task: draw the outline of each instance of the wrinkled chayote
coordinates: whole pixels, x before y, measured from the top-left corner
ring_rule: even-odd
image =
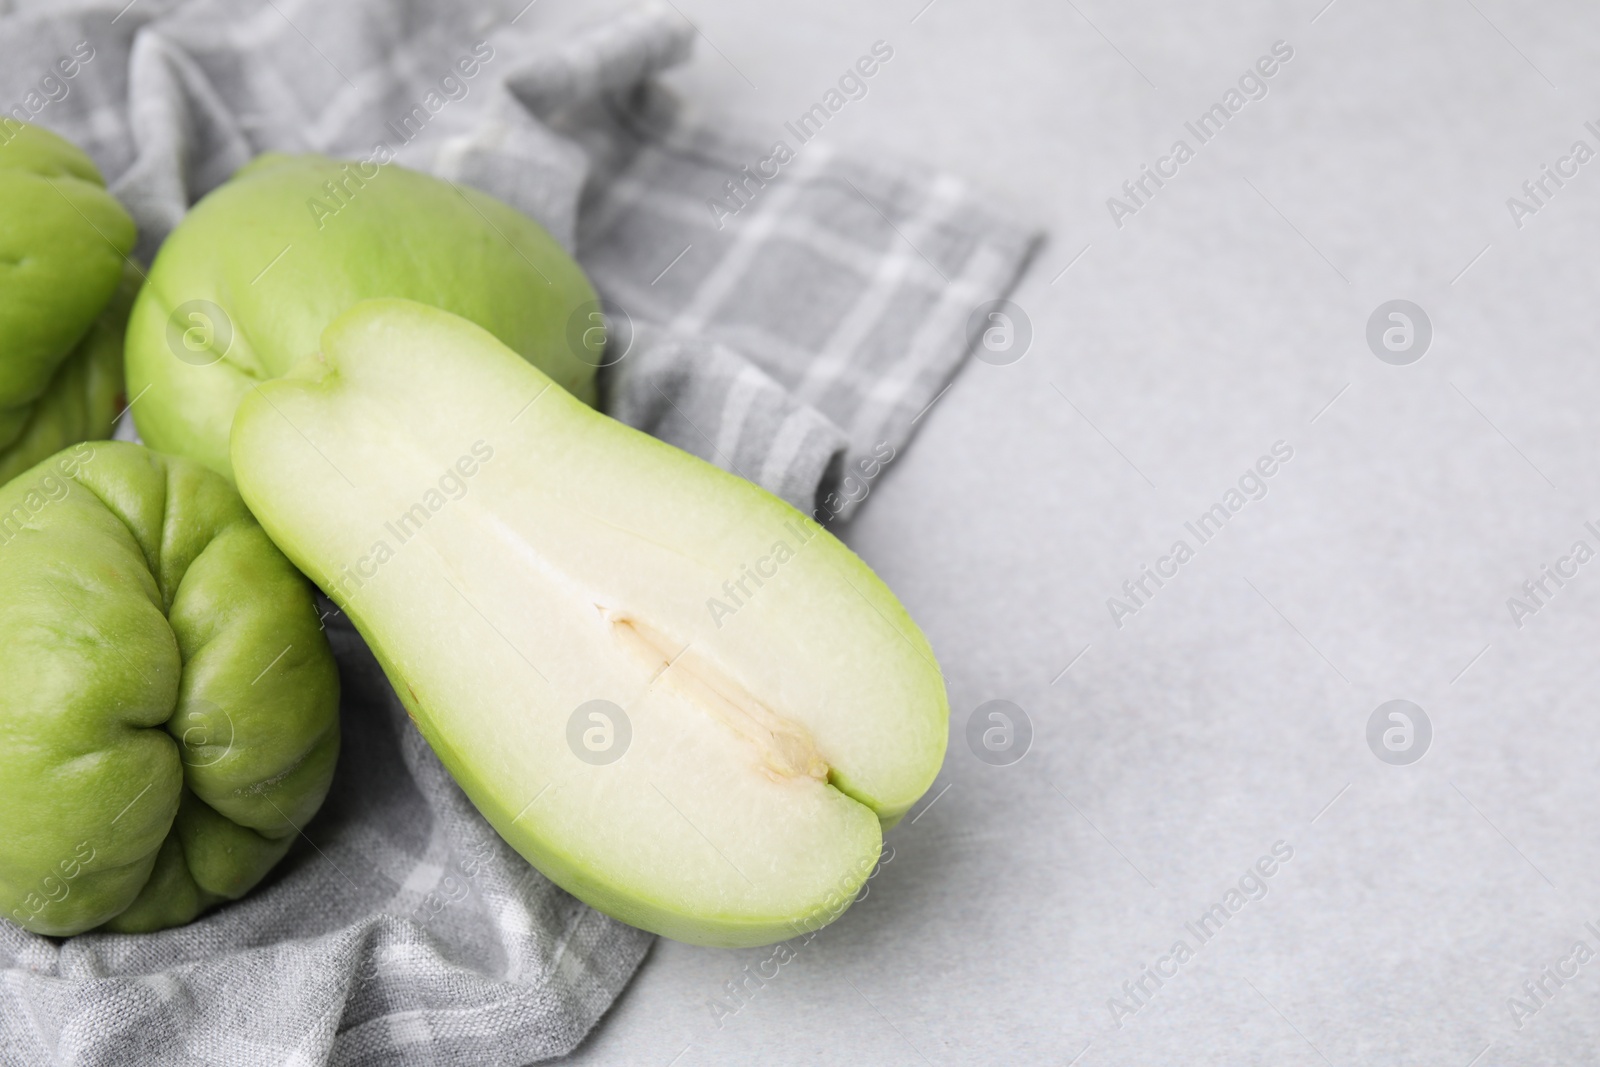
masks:
[[[0,134],[0,485],[72,442],[109,436],[123,397],[123,334],[139,276],[127,258],[136,238],[133,220],[110,193],[94,163],[77,147],[40,127],[12,124]]]
[[[273,545],[226,480],[198,464],[131,444],[99,441],[69,447],[0,488],[0,908],[8,919],[39,934],[69,935],[100,926],[119,932],[149,931],[187,922],[213,904],[241,897],[275,865],[325,798],[338,754],[338,677],[308,583]]]

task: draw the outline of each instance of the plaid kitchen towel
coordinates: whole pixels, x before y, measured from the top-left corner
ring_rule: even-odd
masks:
[[[613,415],[761,484],[823,520],[849,516],[969,351],[976,308],[1007,293],[1038,239],[989,211],[955,179],[837,157],[816,135],[834,110],[865,91],[864,72],[829,87],[798,124],[745,136],[712,131],[684,118],[651,76],[687,57],[695,30],[669,5],[625,11],[577,34],[548,27],[534,4],[452,0],[117,0],[109,5],[50,0],[0,0],[0,112],[54,129],[87,148],[140,225],[139,255],[147,260],[190,205],[260,151],[315,152],[366,160],[383,143],[400,163],[485,190],[535,217],[580,257],[609,308],[604,404]],[[524,1064],[570,1052],[625,985],[650,945],[648,936],[580,905],[521,861],[480,818],[413,729],[358,636],[336,617],[328,622],[344,685],[344,752],[330,799],[283,863],[255,893],[182,929],[141,936],[91,934],[55,942],[0,922],[0,1055],[7,1064]],[[892,64],[892,46],[883,41],[870,65]]]

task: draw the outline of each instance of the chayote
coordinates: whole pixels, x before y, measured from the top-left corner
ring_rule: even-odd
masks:
[[[123,401],[122,344],[127,319],[139,275],[127,257],[135,242],[135,224],[109,191],[92,161],[77,147],[42,128],[12,123],[0,129],[0,484],[71,443],[108,436]]]
[[[199,461],[232,479],[228,436],[237,404],[261,382],[282,376],[316,350],[329,323],[356,303],[370,298],[406,298],[449,311],[481,326],[587,404],[597,400],[595,377],[604,337],[597,298],[579,266],[537,222],[490,195],[393,164],[338,162],[319,155],[260,155],[196,204],[161,246],[132,312],[127,335],[128,390],[140,400],[131,410],[142,439],[153,448]]]
[[[100,926],[119,932],[149,931],[187,922],[212,904],[241,897],[271,869],[321,804],[330,784],[339,748],[337,671],[307,582],[274,546],[226,480],[196,463],[126,443],[98,441],[70,447],[0,488],[0,907],[11,921],[40,934],[69,935]]]

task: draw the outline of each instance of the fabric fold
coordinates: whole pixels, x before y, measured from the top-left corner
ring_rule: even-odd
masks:
[[[649,4],[576,31],[480,0],[140,0],[136,5],[25,1],[0,19],[0,117],[43,124],[85,147],[140,225],[139,255],[148,259],[191,205],[259,152],[308,152],[409,166],[495,195],[538,220],[579,257],[608,307],[604,407],[616,417],[767,488],[824,523],[849,519],[968,355],[975,309],[1009,292],[1039,236],[998,216],[961,182],[911,166],[869,164],[788,129],[734,132],[691,116],[653,78],[688,56],[696,31],[669,4]],[[344,754],[328,801],[275,872],[253,893],[182,928],[140,937],[92,933],[58,942],[0,923],[0,1042],[14,1062],[94,1065],[283,1063],[520,1065],[569,1053],[624,988],[652,939],[575,901],[514,854],[472,807],[410,723],[358,635],[334,612],[326,619],[344,680]],[[68,78],[54,64],[78,48],[93,55]]]

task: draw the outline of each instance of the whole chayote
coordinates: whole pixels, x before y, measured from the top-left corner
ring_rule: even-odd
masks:
[[[99,441],[69,447],[0,488],[0,907],[11,921],[40,934],[69,935],[100,926],[119,932],[147,931],[189,922],[206,907],[246,894],[277,863],[325,798],[338,754],[338,677],[308,583],[273,545],[226,480],[198,464],[131,444]]]
[[[123,399],[123,334],[139,276],[127,257],[137,236],[130,216],[106,189],[104,180],[89,157],[70,143],[39,127],[11,123],[0,129],[0,484],[71,443],[108,436]]]
[[[597,297],[578,265],[540,224],[490,195],[390,163],[333,161],[319,155],[260,155],[196,204],[164,242],[137,297],[127,332],[127,389],[140,400],[131,410],[142,440],[165,452],[197,460],[232,479],[228,439],[235,409],[246,394],[316,352],[325,328],[349,307],[368,298],[406,298],[440,308],[477,323],[586,403],[595,402],[604,335]]]

